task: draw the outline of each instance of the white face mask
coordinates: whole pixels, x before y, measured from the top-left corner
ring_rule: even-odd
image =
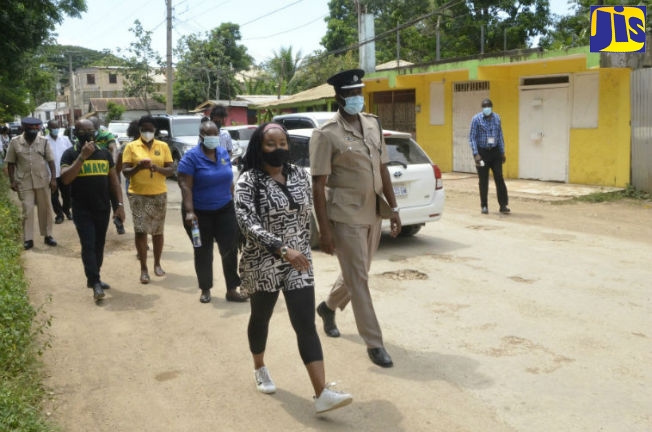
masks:
[[[146,142],[153,140],[154,136],[154,132],[143,132],[145,131],[141,132],[141,138]]]
[[[207,148],[212,150],[213,149],[217,148],[219,144],[219,136],[206,136],[204,137],[203,138],[203,145]]]

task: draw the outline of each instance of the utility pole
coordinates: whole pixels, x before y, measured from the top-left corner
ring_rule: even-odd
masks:
[[[75,120],[74,112],[75,106],[75,84],[74,75],[72,67],[72,55],[73,54],[69,53],[69,61],[70,83],[70,118],[68,127],[73,127]]]
[[[172,0],[166,0],[167,8],[167,37],[166,60],[167,65],[166,72],[167,89],[166,96],[166,114],[173,114],[173,83],[172,52]]]

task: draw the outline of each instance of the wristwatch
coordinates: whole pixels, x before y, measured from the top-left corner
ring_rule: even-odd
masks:
[[[282,246],[280,249],[281,258],[284,259],[285,259],[288,252],[288,248],[286,246]]]
[[[122,202],[118,202],[117,205],[118,206],[123,206],[123,203]]]
[[[399,207],[396,207],[392,208],[392,211],[395,213],[399,213]]]

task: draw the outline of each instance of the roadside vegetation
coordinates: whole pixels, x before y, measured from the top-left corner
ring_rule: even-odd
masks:
[[[600,192],[574,198],[574,201],[588,202],[595,203],[617,201],[623,199],[631,199],[644,202],[652,200],[652,198],[650,194],[644,191],[639,190],[629,183],[626,188],[620,191],[608,192]]]
[[[42,352],[47,346],[48,335],[44,332],[50,325],[49,319],[43,317],[42,311],[36,310],[30,304],[27,293],[28,284],[25,278],[21,262],[22,234],[20,210],[10,199],[10,190],[7,177],[0,174],[0,431],[49,432],[58,430],[46,417],[42,408],[47,393],[42,384],[42,369],[40,359]]]

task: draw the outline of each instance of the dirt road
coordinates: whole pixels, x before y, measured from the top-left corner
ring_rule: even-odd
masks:
[[[354,394],[353,405],[322,416],[314,416],[308,377],[301,364],[283,301],[279,301],[272,321],[266,360],[279,390],[274,396],[262,395],[255,390],[246,337],[248,304],[226,303],[223,297],[223,281],[217,276],[212,304],[200,304],[192,262],[192,248],[180,225],[178,190],[171,181],[163,265],[168,275],[145,285],[138,284],[139,271],[129,222],[126,235],[118,236],[111,225],[102,279],[113,285],[105,300],[97,306],[85,284],[76,234],[70,221],[54,228],[59,247],[52,249],[40,244],[23,255],[33,302],[52,317],[52,346],[44,356],[52,398],[46,409],[66,432],[111,431],[294,431],[317,430],[358,431],[511,431],[534,432],[567,431],[652,431],[652,303],[649,296],[652,277],[652,207],[624,202],[601,204],[560,204],[512,198],[512,215],[480,215],[475,191],[448,188],[445,217],[408,240],[384,238],[371,270],[375,304],[395,368],[384,370],[371,364],[355,328],[350,308],[336,316],[343,337],[333,340],[322,335],[328,379]],[[334,257],[314,253],[318,300],[324,296],[338,272]]]

